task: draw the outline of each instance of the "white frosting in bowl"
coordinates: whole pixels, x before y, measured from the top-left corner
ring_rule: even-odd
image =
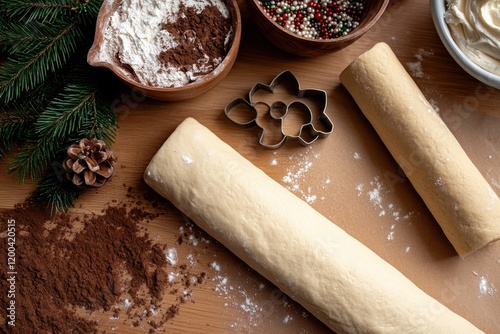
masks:
[[[480,67],[496,75],[500,75],[500,0],[447,0],[448,6],[445,16],[445,20],[449,27],[452,36],[456,44],[467,57]]]

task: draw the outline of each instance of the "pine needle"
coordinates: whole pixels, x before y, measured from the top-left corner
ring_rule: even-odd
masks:
[[[21,142],[27,140],[30,133],[34,133],[34,125],[38,113],[36,109],[38,107],[29,101],[21,107],[21,109],[17,109],[17,108],[10,112],[0,113],[0,148],[5,154],[5,150],[12,150],[15,142]],[[4,155],[0,154],[0,158]]]
[[[4,53],[0,58],[0,160],[9,149],[14,151],[8,172],[17,174],[19,183],[28,178],[39,180],[33,197],[39,201],[47,202],[54,213],[68,210],[83,191],[66,179],[62,164],[67,147],[84,137],[102,139],[111,147],[116,135],[117,119],[106,97],[108,81],[106,75],[90,67],[86,62],[86,54],[93,40],[96,19],[103,0],[0,0],[0,52]]]
[[[82,90],[81,86],[70,84],[64,88],[63,93],[52,100],[45,111],[39,116],[36,125],[36,131],[41,135],[54,138],[64,138],[80,130],[84,123],[85,119],[95,113],[95,90],[88,91]]]
[[[47,167],[55,157],[58,149],[62,143],[56,141],[56,140],[48,138],[39,138],[39,139],[27,142],[14,156],[8,170],[9,173],[17,173],[18,182],[24,183],[27,177],[33,180],[40,178],[44,173]]]
[[[61,165],[53,164],[51,170],[39,181],[33,194],[33,199],[35,203],[41,204],[45,203],[50,207],[52,215],[61,212],[66,212],[69,208],[73,207],[74,203],[79,196],[83,193],[83,189],[79,188],[75,186],[65,178],[64,172]]]
[[[95,11],[94,3],[98,2],[100,6],[101,1],[91,1],[87,2],[83,1],[47,0],[1,0],[0,4],[9,15],[18,17],[21,21],[39,21],[43,22],[48,21],[53,21],[63,16],[73,15],[87,11],[87,7],[91,7]]]
[[[30,50],[25,52],[20,52],[10,56],[7,60],[0,68],[0,101],[4,103],[8,103],[15,99],[20,98],[22,94],[34,88],[48,77],[49,73],[61,69],[67,62],[72,54],[74,54],[77,46],[76,41],[82,38],[82,32],[80,27],[73,22],[56,25],[53,27],[54,31],[50,31],[55,34],[47,37]]]
[[[49,43],[53,36],[46,35],[46,27],[38,22],[30,22],[26,23],[18,21],[5,26],[2,32],[2,43],[5,49],[5,51],[11,54],[25,53],[33,50],[33,48],[37,48],[40,43]]]

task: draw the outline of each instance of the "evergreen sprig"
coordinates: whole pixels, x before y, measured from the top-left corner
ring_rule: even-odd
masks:
[[[23,93],[32,89],[45,80],[48,76],[64,67],[71,56],[76,52],[78,47],[77,42],[85,37],[84,32],[78,21],[69,21],[57,22],[47,21],[43,23],[30,21],[25,23],[13,23],[8,25],[3,35],[9,57],[2,67],[0,75],[0,101],[7,103],[19,98]]]
[[[107,73],[90,67],[86,62],[86,54],[93,40],[97,15],[103,0],[0,0],[0,159],[4,159],[11,151],[12,157],[8,172],[17,174],[18,181],[23,182],[28,178],[39,180],[33,198],[46,201],[54,212],[67,211],[83,191],[65,179],[61,164],[67,147],[84,137],[101,139],[110,147],[114,141],[117,128],[117,118],[110,106],[107,86],[111,79]]]
[[[37,109],[37,105],[32,102],[32,100],[27,100],[23,103],[17,103],[13,104],[12,109],[8,111],[0,111],[0,159],[4,157],[7,151],[11,151],[16,141],[23,140],[23,141],[27,140],[26,135],[34,132],[34,127],[33,125],[39,112]]]
[[[53,170],[48,171],[37,184],[33,199],[37,202],[46,202],[47,198],[51,198],[49,205],[52,213],[62,212],[68,210],[68,203],[72,203],[83,193],[83,189],[79,188],[68,182],[64,182],[64,171],[58,163],[54,162],[51,166]]]
[[[0,5],[5,13],[10,17],[14,17],[19,20],[26,21],[36,21],[41,22],[57,20],[63,17],[79,17],[80,20],[86,20],[87,23],[94,23],[100,8],[102,1],[82,0],[36,0],[32,1],[20,0],[0,0]]]

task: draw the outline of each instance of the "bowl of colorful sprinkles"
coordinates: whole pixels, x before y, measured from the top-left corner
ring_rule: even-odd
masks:
[[[337,51],[351,44],[364,34],[377,22],[387,6],[389,0],[259,0],[247,0],[249,10],[256,25],[269,41],[284,51],[301,56],[317,56]]]

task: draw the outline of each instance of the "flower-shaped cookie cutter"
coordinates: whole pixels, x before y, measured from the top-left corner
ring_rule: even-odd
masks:
[[[224,110],[226,116],[234,123],[243,127],[251,127],[256,126],[260,129],[259,144],[266,148],[276,149],[282,146],[287,139],[297,140],[304,146],[311,144],[321,137],[327,136],[333,131],[334,125],[326,113],[327,95],[326,91],[315,89],[301,89],[298,79],[289,71],[284,71],[274,78],[270,84],[258,83],[253,86],[248,95],[248,100],[243,98],[237,98],[227,104]],[[271,103],[263,101],[254,101],[255,95],[262,92],[273,94],[278,86],[288,86],[287,92],[295,98],[287,103],[281,100],[275,100]],[[295,133],[290,133],[289,126],[285,125],[288,118],[299,118],[301,123]],[[317,110],[313,112],[311,105],[303,101],[312,101]],[[270,143],[269,136],[273,139]]]

